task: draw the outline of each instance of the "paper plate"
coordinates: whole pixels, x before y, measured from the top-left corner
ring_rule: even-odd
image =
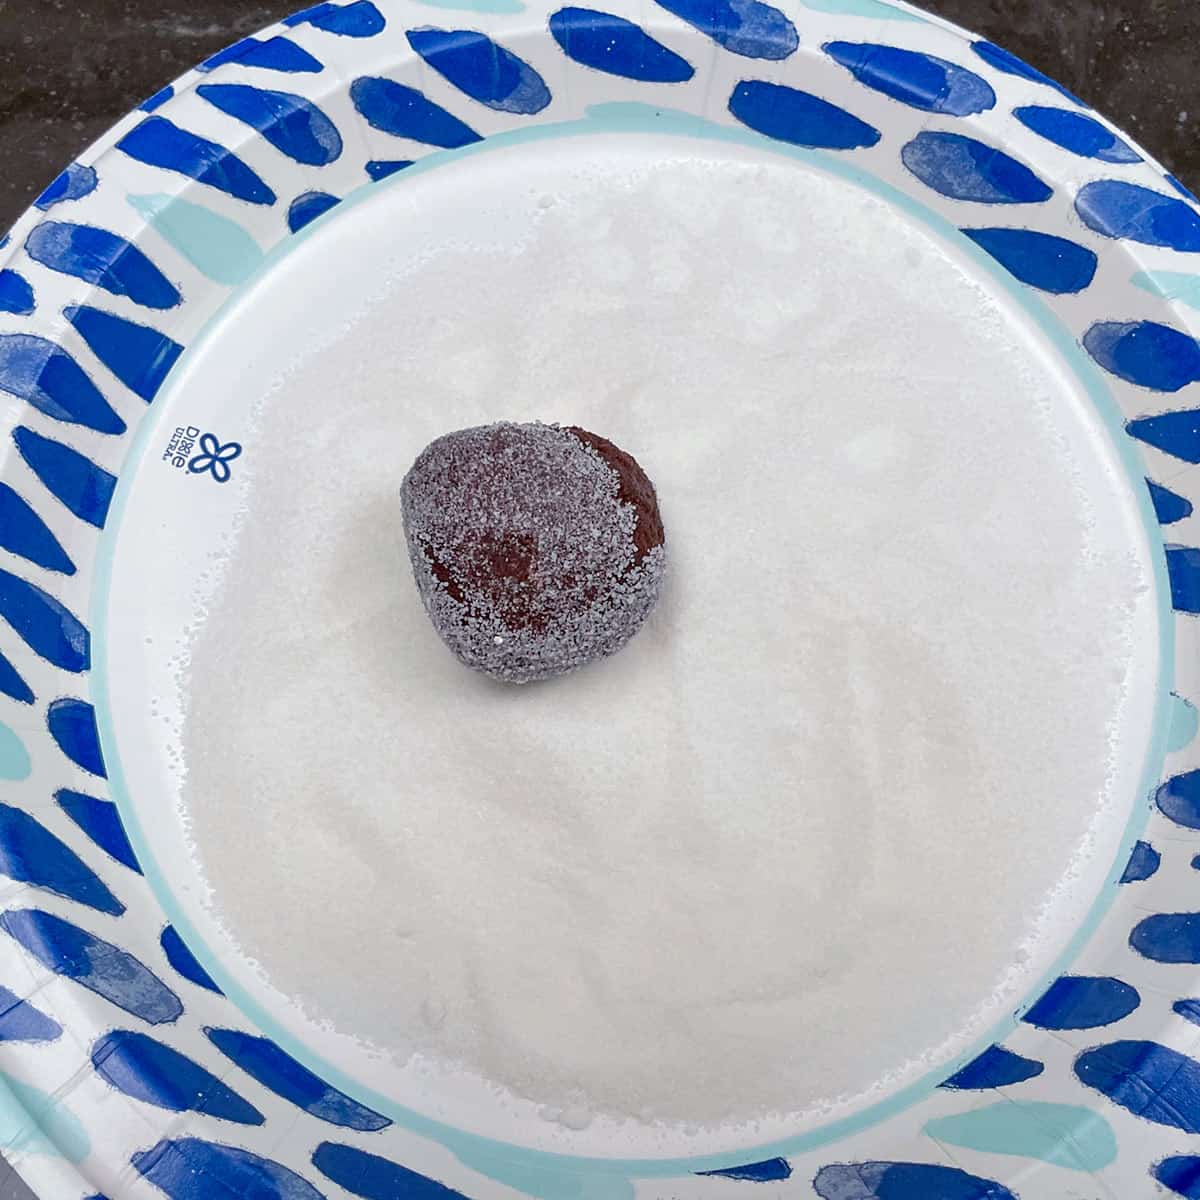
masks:
[[[169,1197],[173,1200],[535,1196],[542,1200],[629,1200],[633,1197],[817,1196],[822,1200],[1039,1200],[1200,1193],[1200,1057],[1200,914],[1193,899],[1200,869],[1200,759],[1196,751],[1200,588],[1195,463],[1200,462],[1199,205],[1175,179],[1062,88],[999,48],[906,6],[877,0],[813,0],[781,9],[759,0],[607,0],[601,9],[544,7],[515,0],[356,0],[320,4],[219,54],[146,102],[61,175],[18,223],[0,251],[0,393],[4,397],[0,495],[0,868],[3,875],[0,1116],[5,1151],[41,1197]],[[125,549],[148,524],[179,532],[169,550],[134,564],[157,577],[191,573],[204,532],[228,520],[224,488],[243,453],[236,394],[187,383],[202,339],[299,246],[340,235],[385,188],[529,145],[596,134],[700,141],[794,159],[882,196],[947,244],[1039,329],[1087,395],[1136,489],[1152,544],[1161,602],[1156,738],[1110,878],[1050,978],[984,1047],[896,1094],[768,1143],[703,1147],[677,1158],[561,1152],[454,1123],[288,1026],[207,943],[156,823],[148,743],[120,714],[157,668],[131,647],[148,622]]]

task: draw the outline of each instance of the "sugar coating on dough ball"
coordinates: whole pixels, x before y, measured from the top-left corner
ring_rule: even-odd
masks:
[[[664,532],[654,487],[634,458],[605,439],[579,428],[505,422],[453,432],[437,439],[418,455],[401,488],[403,524],[416,583],[428,615],[441,638],[466,665],[502,680],[520,683],[559,675],[620,649],[638,630],[657,602],[666,563]]]

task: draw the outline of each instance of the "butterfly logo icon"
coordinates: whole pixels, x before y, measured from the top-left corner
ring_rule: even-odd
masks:
[[[190,459],[187,465],[189,472],[196,474],[209,473],[219,483],[229,482],[232,473],[229,464],[241,455],[243,447],[240,443],[232,442],[222,444],[210,433],[203,433],[199,443],[201,452]]]

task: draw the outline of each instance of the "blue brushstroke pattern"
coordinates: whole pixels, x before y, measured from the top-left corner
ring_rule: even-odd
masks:
[[[263,1086],[315,1117],[332,1124],[366,1132],[379,1131],[392,1123],[388,1118],[362,1105],[326,1083],[287,1054],[269,1039],[229,1029],[205,1029],[207,1036],[222,1053]]]
[[[781,10],[758,0],[657,0],[660,6],[682,19],[732,53],[745,57],[773,61],[785,59],[795,52],[800,42],[795,26]]]
[[[32,704],[35,698],[35,694],[13,665],[4,655],[0,652],[0,693],[5,695],[20,703]]]
[[[981,40],[972,43],[972,50],[984,61],[994,68],[1004,73],[1033,82],[1041,83],[1052,88],[1077,105],[1083,103],[1062,85],[1003,48],[989,42]]]
[[[94,710],[90,704],[80,699],[72,698],[59,698],[50,703],[47,712],[47,726],[52,737],[64,754],[73,762],[89,773],[101,777],[106,777],[96,724]]]
[[[1076,212],[1088,227],[1104,236],[1188,252],[1200,252],[1200,213],[1184,201],[1129,182],[1117,180],[1100,180],[1083,185],[1075,199]]]
[[[1045,1068],[1043,1063],[1023,1057],[999,1045],[992,1045],[973,1060],[943,1082],[940,1087],[953,1090],[981,1090],[1004,1087],[1020,1083],[1042,1074]]]
[[[750,128],[771,138],[802,147],[845,150],[873,146],[881,139],[879,131],[850,113],[816,96],[781,85],[758,81],[742,81],[733,91],[728,107],[733,116]]]
[[[174,89],[173,85],[168,84],[147,99],[139,106],[139,110],[148,113],[154,112],[174,96]]]
[[[0,802],[0,873],[7,877],[51,892],[113,916],[124,914],[125,907],[94,872],[64,843],[24,810]]]
[[[120,434],[127,430],[124,421],[116,414],[90,379],[67,352],[46,339],[30,334],[0,334],[0,391],[8,392],[29,403],[46,415],[65,423],[80,424],[101,433]]]
[[[1176,610],[1195,614],[1200,612],[1200,550],[1194,548],[1178,546],[1168,546],[1166,550],[1167,563],[1172,593],[1173,606]]]
[[[1009,228],[964,228],[962,232],[999,262],[1020,281],[1053,294],[1073,294],[1085,290],[1093,281],[1098,265],[1098,256],[1091,250],[1067,239],[1027,229]]]
[[[209,72],[228,63],[236,63],[244,67],[266,69],[286,73],[320,73],[324,68],[323,64],[310,53],[295,43],[282,36],[273,36],[266,39],[247,37],[209,57],[196,68],[202,72]]]
[[[0,482],[0,547],[48,570],[70,575],[75,573],[76,567],[58,540],[26,500],[7,484]]]
[[[113,802],[97,798],[69,789],[59,789],[54,796],[55,801],[66,814],[88,837],[110,857],[136,873],[141,874],[141,870],[120,819],[117,807]]]
[[[1094,325],[1084,336],[1084,346],[1095,360],[1106,370],[1127,382],[1156,391],[1172,393],[1200,380],[1200,344],[1193,338],[1171,327],[1150,321],[1104,322]]]
[[[1200,829],[1200,770],[1194,770],[1176,776],[1163,783],[1157,790],[1155,798],[1158,808],[1175,823],[1189,829]]]
[[[74,515],[97,528],[103,528],[116,484],[116,478],[74,449],[19,425],[12,434],[19,453],[49,491]]]
[[[357,38],[373,37],[384,30],[386,23],[384,17],[376,6],[368,0],[354,0],[354,2],[340,6],[331,2],[322,3],[283,19],[283,24],[287,26],[306,24],[336,35]]]
[[[1171,604],[1177,612],[1200,613],[1200,551],[1190,546],[1167,546],[1166,551],[1166,570],[1171,582]]]
[[[923,131],[904,146],[901,152],[902,161],[910,172],[933,190],[952,199],[991,204],[1043,203],[1053,194],[1052,189],[1023,164],[996,148],[964,135],[937,131]]]
[[[1158,416],[1137,419],[1128,423],[1126,429],[1130,435],[1171,455],[1191,463],[1200,463],[1200,410],[1184,410],[1169,412]]]
[[[199,84],[195,93],[219,110],[257,130],[270,145],[289,158],[304,165],[325,166],[339,158],[343,147],[341,135],[334,124],[320,108],[302,96],[235,83]]]
[[[734,1167],[709,1171],[695,1172],[700,1175],[724,1177],[754,1182],[776,1182],[788,1179],[792,1173],[791,1165],[783,1158],[778,1157]]]
[[[73,162],[52,181],[34,202],[34,206],[40,210],[45,211],[58,203],[80,199],[94,191],[98,182],[96,171],[93,167]]]
[[[1025,1023],[1047,1030],[1077,1030],[1098,1028],[1123,1019],[1141,1004],[1140,994],[1130,985],[1113,977],[1091,977],[1064,975],[1057,980],[1029,1010],[1023,1018]]]
[[[1165,177],[1168,183],[1181,195],[1190,201],[1195,204],[1200,205],[1200,199],[1174,175],[1168,173]]]
[[[0,926],[45,967],[57,974],[71,979],[125,1011],[153,1025],[175,1021],[183,1013],[183,1006],[174,992],[132,955],[59,917],[37,909],[20,909],[0,913]]]
[[[834,41],[823,46],[825,53],[851,72],[860,83],[919,110],[955,116],[965,116],[989,110],[995,106],[996,96],[990,84],[980,76],[958,65],[935,56],[882,44]]]
[[[47,220],[34,228],[26,238],[25,249],[34,260],[56,271],[83,280],[118,296],[124,296],[146,308],[169,309],[179,304],[182,298],[179,291],[138,247],[123,238],[99,227],[51,220]]]
[[[1173,608],[1177,611],[1193,614],[1200,614],[1200,550],[1188,547],[1167,546],[1166,556]]]
[[[1019,1200],[1013,1193],[999,1183],[968,1174],[960,1169],[931,1164],[887,1162],[862,1162],[851,1164],[835,1164],[821,1168],[813,1181],[813,1187],[821,1200]]]
[[[300,1176],[281,1164],[239,1148],[188,1137],[159,1141],[153,1148],[133,1154],[130,1162],[140,1174],[172,1200],[316,1200],[325,1200],[322,1194]]]
[[[56,666],[73,673],[85,672],[90,666],[90,638],[86,627],[55,597],[32,584],[4,570],[0,570],[0,614],[36,654]]]
[[[1151,480],[1146,479],[1157,518],[1162,525],[1170,525],[1190,517],[1194,511],[1194,506],[1190,500]]]
[[[204,1068],[174,1049],[140,1032],[116,1030],[96,1040],[91,1053],[91,1061],[97,1072],[110,1085],[129,1097],[175,1112],[194,1112],[218,1119],[246,1125],[262,1125],[265,1119],[256,1108]]]
[[[1138,841],[1134,846],[1127,864],[1119,881],[1120,884],[1143,881],[1154,876],[1161,864],[1161,854],[1145,841]]]
[[[687,81],[694,75],[694,69],[688,61],[652,37],[636,24],[613,14],[580,7],[564,7],[549,17],[550,33],[568,58],[590,68],[617,76],[646,82],[675,83]]]
[[[365,171],[372,181],[378,181],[388,177],[412,165],[412,160],[370,160],[365,165]]]
[[[1116,164],[1141,162],[1141,156],[1119,137],[1097,120],[1082,113],[1053,107],[1035,106],[1023,106],[1015,109],[1014,114],[1027,128],[1060,147],[1081,156]]]
[[[1172,1005],[1172,1011],[1194,1024],[1200,1025],[1200,1000],[1194,999],[1181,999]]]
[[[28,1002],[20,998],[7,988],[0,987],[0,1042],[51,1042],[60,1037],[63,1031],[61,1025]]]
[[[248,203],[270,205],[275,203],[275,193],[249,166],[225,147],[182,129],[160,116],[150,116],[119,140],[116,147],[129,156],[148,165],[179,173]]]
[[[1146,1120],[1190,1133],[1200,1133],[1200,1063],[1153,1041],[1120,1041],[1086,1051],[1077,1058],[1074,1069],[1077,1076],[1084,1084],[1100,1092],[1121,1107]]]
[[[35,310],[35,297],[32,287],[25,278],[12,269],[0,269],[0,312],[18,315],[27,315]]]
[[[66,318],[82,336],[92,351],[116,377],[137,395],[148,403],[153,400],[162,383],[184,350],[181,345],[155,329],[89,306],[70,306],[63,310]]]
[[[1144,957],[1159,962],[1200,964],[1200,913],[1161,913],[1146,917],[1134,927],[1129,937],[1130,945]]]
[[[219,995],[223,994],[215,982],[194,956],[174,927],[168,923],[164,928],[160,936],[160,945],[168,962],[178,974],[195,984]]]
[[[350,93],[355,108],[373,128],[389,134],[444,148],[458,148],[481,140],[477,133],[444,109],[430,101],[418,90],[385,78],[361,77],[352,82]]]
[[[1183,1197],[1187,1200],[1200,1200],[1200,1157],[1181,1155],[1166,1158],[1152,1169],[1153,1178],[1174,1193]]]
[[[290,205],[287,219],[290,232],[297,232],[338,204],[339,198],[328,193],[317,191],[311,191],[298,196]]]
[[[381,1157],[338,1143],[322,1142],[312,1156],[312,1163],[322,1174],[355,1196],[370,1200],[468,1200],[462,1193]]]
[[[409,30],[406,36],[411,47],[425,62],[455,87],[473,99],[493,110],[523,115],[532,115],[544,109],[551,101],[551,94],[540,74],[524,60],[481,33],[468,30],[444,30],[427,27]]]

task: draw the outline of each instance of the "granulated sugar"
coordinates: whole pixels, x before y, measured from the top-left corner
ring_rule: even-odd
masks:
[[[248,486],[241,526],[183,676],[184,813],[216,914],[241,953],[309,1015],[424,1071],[477,1080],[570,1126],[601,1118],[728,1126],[779,1113],[807,1114],[909,1079],[965,1047],[1024,999],[1079,923],[1115,853],[1148,735],[1144,699],[1155,656],[1152,592],[1134,510],[1071,386],[1036,340],[930,236],[875,198],[801,165],[665,143],[588,140],[548,155],[519,149],[472,160],[399,183],[360,218],[388,237],[344,267],[374,281],[370,304],[341,324],[286,331],[294,362],[265,395],[238,471]],[[417,452],[441,432],[502,419],[580,424],[632,452],[655,482],[672,546],[662,599],[644,629],[620,654],[549,682],[511,689],[463,668],[437,640],[412,584],[399,521],[398,485]]]

